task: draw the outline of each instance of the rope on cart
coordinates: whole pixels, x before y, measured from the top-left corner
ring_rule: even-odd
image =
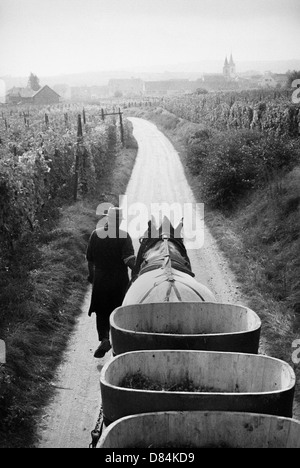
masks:
[[[89,446],[90,449],[92,449],[96,448],[99,440],[101,436],[103,431],[104,422],[103,413],[103,409],[101,405],[99,416],[97,420],[96,425],[94,429],[91,433],[92,441]]]

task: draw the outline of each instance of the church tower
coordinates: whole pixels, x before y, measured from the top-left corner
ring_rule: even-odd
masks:
[[[229,64],[229,74],[231,78],[235,78],[236,74],[236,68],[235,64],[233,60],[232,54],[231,53]]]
[[[229,74],[229,64],[227,58],[227,56],[226,56],[223,68],[223,74],[225,78],[229,78],[230,77]]]
[[[232,54],[230,55],[230,59],[228,62],[227,56],[226,56],[223,68],[223,74],[226,79],[234,79],[236,75],[236,68],[235,64],[233,60]]]

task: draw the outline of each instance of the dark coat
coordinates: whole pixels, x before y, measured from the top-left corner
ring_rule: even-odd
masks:
[[[124,231],[118,230],[116,237],[113,238],[108,236],[101,238],[106,228],[102,228],[93,232],[90,238],[87,251],[87,260],[95,265],[95,271],[93,281],[93,288],[89,316],[93,313],[110,313],[117,307],[121,305],[125,296],[129,283],[128,268],[123,261],[134,255],[134,249],[130,235]]]

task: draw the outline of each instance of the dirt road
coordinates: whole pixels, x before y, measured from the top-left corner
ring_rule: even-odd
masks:
[[[40,441],[39,448],[87,448],[90,442],[90,433],[95,424],[100,403],[99,374],[105,362],[112,357],[110,353],[103,359],[97,360],[93,359],[93,352],[97,345],[97,338],[95,326],[95,318],[87,316],[90,294],[89,290],[82,308],[82,315],[79,317],[64,360],[58,371],[56,380],[53,384],[56,388],[56,393],[52,403],[45,410],[40,427]],[[188,184],[178,155],[171,143],[153,124],[141,119],[131,118],[134,128],[134,134],[138,142],[139,148],[138,156],[126,194],[119,194],[127,196],[127,205],[130,209],[133,203],[145,204],[149,207],[152,203],[189,203],[196,206],[192,192]],[[218,302],[242,303],[238,290],[238,286],[235,279],[209,231],[205,227],[204,244],[200,249],[190,248],[188,252],[196,279],[207,286],[215,295]],[[136,238],[134,242],[136,250],[139,244]]]

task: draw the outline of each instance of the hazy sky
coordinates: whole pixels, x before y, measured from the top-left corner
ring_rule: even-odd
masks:
[[[26,76],[32,71],[40,76],[74,72],[121,69],[140,69],[154,65],[164,65],[205,60],[224,60],[225,55],[232,52],[236,61],[255,60],[300,59],[300,0],[0,0],[0,76],[8,74],[19,76]]]

